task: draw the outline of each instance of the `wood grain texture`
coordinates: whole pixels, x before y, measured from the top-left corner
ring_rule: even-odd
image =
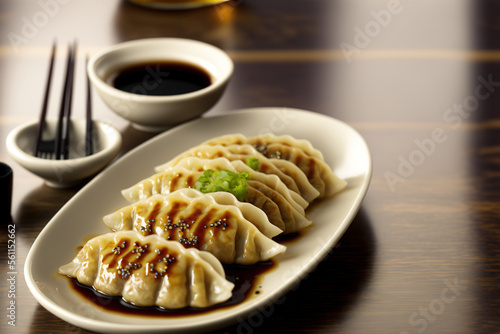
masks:
[[[54,14],[28,34],[23,23],[43,18],[41,2],[8,0],[0,3],[0,137],[3,142],[9,131],[22,122],[36,118],[41,105],[44,79],[52,39],[57,38],[61,45],[78,38],[81,55],[77,64],[74,113],[83,117],[84,111],[83,66],[83,56],[120,41],[157,36],[194,38],[225,49],[235,61],[235,72],[226,93],[208,115],[219,115],[238,108],[270,106],[301,108],[332,116],[350,124],[362,134],[371,149],[374,166],[372,183],[358,215],[333,251],[292,291],[267,309],[217,333],[500,333],[500,56],[499,5],[490,0],[401,1],[396,13],[386,18],[386,27],[379,23],[391,1],[375,0],[233,1],[214,7],[176,12],[148,10],[120,0],[70,1],[52,8]],[[3,144],[0,148],[0,159],[14,168],[13,221],[15,225],[16,261],[13,270],[8,265],[9,222],[2,222],[0,238],[0,333],[90,333],[66,323],[48,312],[31,296],[24,281],[23,266],[30,247],[43,227],[82,186],[64,190],[52,190],[9,158]],[[125,137],[121,155],[153,136],[136,131],[95,97],[94,116],[115,125]],[[16,327],[8,325],[9,281],[15,275]],[[373,28],[368,41],[355,34]],[[360,51],[346,54],[345,43],[355,47]],[[24,39],[17,45],[12,39],[16,34]]]

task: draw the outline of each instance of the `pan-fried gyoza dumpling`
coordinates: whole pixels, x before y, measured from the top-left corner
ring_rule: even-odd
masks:
[[[255,181],[251,181],[247,189],[248,193],[244,201],[247,202],[245,207],[251,204],[262,211],[267,217],[271,224],[278,228],[280,232],[285,231],[287,233],[294,232],[300,227],[304,227],[309,225],[310,221],[306,219],[304,209],[296,204],[300,211],[293,206],[282,196],[272,189]],[[122,191],[122,195],[131,203],[159,194],[165,195],[180,189],[189,188],[194,188],[195,184],[199,177],[203,174],[203,170],[197,170],[189,169],[179,166],[175,166],[166,171],[155,174]],[[237,172],[230,163],[227,170]],[[274,237],[277,233],[267,236]],[[245,217],[245,211],[242,212]],[[267,232],[260,230],[265,234]]]
[[[216,170],[228,170],[241,173],[249,173],[251,179],[247,180],[249,187],[249,194],[246,201],[257,206],[266,212],[271,222],[282,229],[286,233],[292,233],[297,231],[312,224],[312,222],[306,218],[303,205],[308,202],[302,198],[297,202],[291,194],[296,194],[288,189],[276,175],[270,175],[256,171],[251,168],[243,162],[239,160],[230,161],[225,158],[205,159],[201,159],[197,157],[188,157],[179,161],[173,168],[180,166],[201,171],[209,169]],[[273,212],[266,209],[266,205],[262,203],[261,193],[276,204],[280,212],[280,217],[283,225],[275,219]]]
[[[194,170],[190,170],[180,166],[176,166],[166,171],[159,172],[140,181],[132,186],[121,191],[123,197],[130,203],[132,203],[152,196],[158,194],[163,194],[165,195],[180,189],[187,188],[193,188],[197,180],[202,174],[202,172]]]
[[[221,192],[215,192],[204,194],[213,198],[218,204],[228,206],[236,206],[241,212],[244,218],[254,225],[267,237],[271,238],[280,234],[284,231],[280,228],[270,222],[265,212],[254,205],[249,203],[241,202],[231,193],[225,192],[219,191]]]
[[[228,159],[224,158],[202,159],[195,156],[183,158],[174,167],[184,167],[189,170],[204,171],[209,169],[216,170],[228,170],[240,173],[250,173],[250,179],[264,184],[270,188],[278,192],[286,198],[289,203],[295,207],[298,211],[303,213],[303,209],[307,207],[309,203],[305,200],[297,193],[288,189],[284,183],[276,175],[263,173],[249,167],[245,162],[238,160],[229,161]]]
[[[156,235],[152,235],[145,237],[134,231],[124,231],[108,233],[89,240],[79,252],[72,262],[59,268],[59,273],[75,278],[81,283],[88,286],[92,286],[97,290],[109,296],[122,296],[124,300],[132,304],[145,307],[158,306],[167,309],[176,309],[188,307],[205,308],[227,301],[231,297],[234,284],[226,280],[224,270],[220,262],[210,253],[184,248],[179,242],[167,241]]]
[[[105,224],[115,231],[130,230],[135,230],[145,235],[156,234],[168,240],[176,240],[186,247],[192,247],[212,253],[224,264],[254,264],[260,261],[265,261],[285,251],[286,247],[277,243],[262,233],[257,226],[267,224],[272,225],[267,221],[258,221],[250,222],[244,217],[239,208],[233,205],[219,205],[213,197],[193,189],[181,189],[166,195],[155,195],[122,208],[115,212],[107,215],[103,219]]]
[[[154,194],[160,193],[165,194],[181,188],[193,187],[200,174],[195,172],[191,174],[185,171],[202,172],[208,170],[227,170],[239,173],[249,173],[252,180],[260,182],[272,189],[278,192],[293,206],[301,213],[310,204],[294,191],[289,190],[283,182],[275,175],[262,173],[254,170],[240,160],[230,161],[225,158],[203,159],[196,157],[188,157],[181,160],[177,165],[161,170],[157,170],[157,173],[140,181],[133,186],[126,189],[122,190],[122,195],[130,202],[146,198]],[[163,172],[168,171],[168,173]]]
[[[312,224],[310,220],[306,218],[304,209],[302,205],[307,202],[301,196],[298,204],[291,194],[296,194],[288,189],[276,175],[269,175],[254,170],[240,160],[230,161],[226,158],[204,159],[196,157],[188,157],[179,161],[175,166],[166,168],[167,172],[174,171],[179,167],[184,167],[190,170],[195,170],[201,172],[209,169],[216,170],[228,170],[241,173],[245,172],[250,174],[250,179],[247,180],[249,187],[249,192],[246,201],[258,207],[267,214],[271,223],[282,229],[286,233],[292,233],[304,228]],[[275,203],[279,211],[279,216],[275,211],[275,206],[267,200],[263,199],[263,196]],[[176,182],[168,182],[171,184],[179,184]]]
[[[251,180],[247,180],[249,186],[256,192],[260,192],[262,193],[273,202],[277,204],[280,212],[280,216],[284,224],[284,233],[286,234],[296,232],[312,224],[312,221],[306,218],[304,211],[300,212],[295,208],[279,193],[270,188],[263,184],[256,181]]]
[[[252,205],[245,203],[250,206],[260,205],[265,207],[266,205],[261,205],[260,201],[268,199],[274,203],[275,203],[279,211],[280,219],[283,223],[283,228],[279,229],[286,234],[296,232],[312,224],[311,220],[307,219],[304,212],[300,213],[294,207],[290,205],[282,195],[258,181],[247,180],[249,187],[249,197],[255,197],[254,199],[250,198]],[[230,205],[237,205],[229,201],[230,197],[237,201],[235,197],[231,194],[223,192],[213,192],[206,195],[212,196],[219,204]],[[254,220],[247,218],[244,213],[245,218],[251,222]],[[260,212],[264,213],[264,211],[260,208]],[[260,230],[265,234],[265,231]],[[271,219],[268,220],[273,224],[272,223]]]
[[[307,140],[297,140],[290,136],[275,136],[271,134],[261,135],[249,138],[239,134],[218,137],[206,142],[206,144],[213,145],[222,145],[224,146],[249,144],[253,146],[263,155],[270,159],[278,168],[282,169],[287,168],[288,164],[283,161],[289,161],[293,163],[303,171],[309,181],[320,193],[319,198],[332,195],[345,188],[346,182],[335,175],[331,169],[324,161],[320,152],[312,147],[312,145]]]
[[[308,155],[304,153],[301,149],[284,145],[279,143],[272,144],[260,145],[256,147],[261,153],[272,160],[275,165],[279,166],[285,162],[283,161],[289,161],[297,165],[304,173],[307,177],[309,181],[320,193],[319,198],[330,196],[340,191],[346,186],[346,182],[334,174],[332,170],[324,161]]]
[[[196,182],[201,175],[203,175],[203,171],[194,170],[190,170],[183,167],[175,166],[166,171],[155,174],[126,189],[122,190],[122,195],[131,203],[146,199],[154,195],[161,194],[166,195],[178,190],[186,188],[194,188]],[[247,188],[248,194],[245,200],[247,202],[264,212],[271,224],[277,227],[281,231],[285,231],[285,224],[281,215],[279,206],[261,192],[250,186]]]
[[[183,159],[190,156],[195,156],[200,158],[211,159],[220,157],[224,157],[231,161],[238,160],[245,162],[250,157],[258,158],[258,171],[268,174],[276,174],[289,189],[298,193],[309,203],[319,196],[319,191],[312,186],[303,172],[294,164],[288,161],[280,162],[279,168],[269,159],[260,153],[252,145],[231,145],[227,146],[217,145],[201,145],[192,148],[180,154],[166,163],[156,168],[156,170],[164,170],[179,163]]]
[[[203,143],[203,144],[214,145],[221,145],[225,146],[235,144],[249,144],[254,146],[272,144],[278,143],[283,145],[301,149],[306,154],[317,159],[324,160],[323,154],[317,149],[315,149],[309,141],[304,139],[297,139],[289,135],[282,135],[278,136],[270,133],[266,133],[251,137],[247,137],[241,134],[231,134],[213,138]]]
[[[197,180],[204,172],[189,170],[183,167],[176,166],[166,172],[158,173],[144,180],[133,186],[122,191],[123,196],[131,203],[146,199],[158,194],[167,195],[181,189],[193,188]],[[244,218],[253,224],[265,235],[271,238],[283,232],[284,228],[280,228],[270,222],[266,212],[259,208],[258,199],[254,200],[255,204],[251,202],[240,202],[235,196],[230,193],[224,192],[216,192],[205,194],[210,196],[219,204],[236,206],[241,212]],[[183,190],[188,194],[193,193],[197,196],[197,194],[188,190]]]

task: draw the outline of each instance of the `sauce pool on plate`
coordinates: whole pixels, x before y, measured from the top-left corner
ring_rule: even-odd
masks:
[[[233,265],[229,265],[225,266],[226,278],[235,284],[233,291],[233,296],[226,302],[203,309],[193,308],[185,308],[177,310],[168,310],[157,307],[138,307],[126,302],[120,297],[110,297],[96,291],[93,287],[89,287],[79,283],[76,279],[68,277],[70,288],[83,298],[99,308],[115,313],[123,314],[131,316],[162,317],[176,317],[189,316],[207,313],[213,310],[218,310],[236,305],[260,294],[261,290],[260,284],[265,275],[278,267],[278,263],[271,261],[266,261],[251,266]]]

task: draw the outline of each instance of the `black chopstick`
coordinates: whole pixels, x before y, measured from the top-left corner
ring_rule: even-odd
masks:
[[[53,70],[54,63],[55,57],[56,43],[54,40],[52,47],[50,60],[45,92],[41,113],[37,130],[37,134],[34,152],[34,157],[38,156],[40,143],[45,125],[45,120],[47,112],[49,96]]]
[[[75,44],[68,46],[68,52],[66,68],[66,72],[59,115],[57,125],[55,141],[55,151],[56,159],[61,159],[62,154],[64,159],[69,158],[69,140],[70,120],[72,96],[74,73],[74,68],[76,52],[76,42]]]
[[[86,113],[86,155],[92,155],[93,153],[93,147],[92,134],[93,130],[92,113],[92,108],[91,89],[90,80],[88,74],[86,76],[87,86],[87,90]],[[86,64],[85,69],[87,68],[88,60],[88,55],[86,58]]]
[[[65,135],[63,143],[63,153],[64,159],[69,159],[69,144],[71,123],[71,119],[72,101],[75,71],[74,72],[75,67],[77,48],[77,44],[78,43],[74,42],[72,51],[71,60],[68,88],[66,105],[66,111],[65,116],[66,118]]]

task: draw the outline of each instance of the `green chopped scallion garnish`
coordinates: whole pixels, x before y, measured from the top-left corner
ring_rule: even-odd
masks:
[[[222,170],[214,171],[210,169],[204,171],[193,187],[203,193],[210,193],[212,192],[223,191],[231,193],[240,201],[245,200],[248,194],[248,186],[247,179],[250,179],[250,173],[238,173],[227,170]]]
[[[251,168],[254,170],[257,170],[259,162],[257,158],[253,157],[248,157],[246,161],[246,164]]]

